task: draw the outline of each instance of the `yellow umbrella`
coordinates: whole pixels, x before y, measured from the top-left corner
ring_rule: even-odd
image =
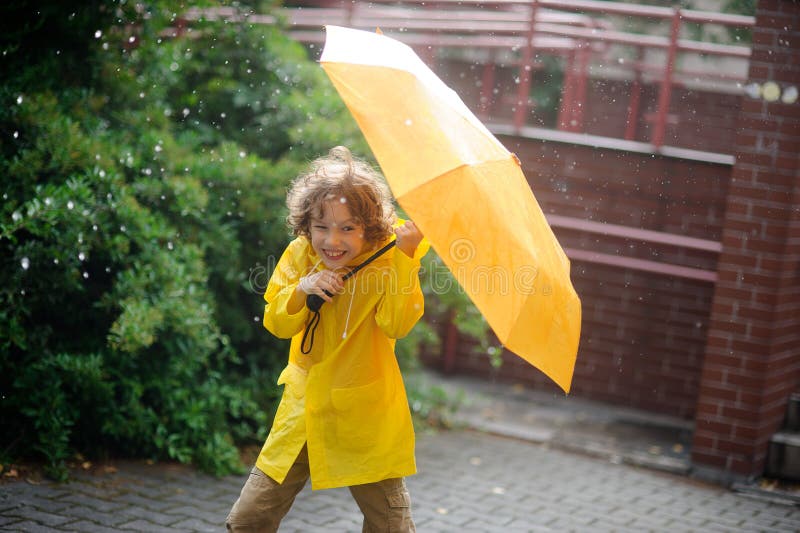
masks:
[[[503,345],[542,371],[569,393],[579,340],[581,311],[580,301],[571,284],[569,261],[552,232],[522,172],[517,157],[505,149],[454,93],[405,44],[380,34],[327,25],[327,38],[320,62],[362,130],[399,204],[413,219],[487,321]]]

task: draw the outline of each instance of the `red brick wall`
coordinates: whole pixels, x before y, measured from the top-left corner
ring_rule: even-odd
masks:
[[[578,261],[572,261],[572,279],[584,307],[580,349],[572,390],[573,395],[690,418],[695,408],[713,289],[713,283],[690,280]],[[501,136],[500,141],[517,154],[533,190],[544,212],[712,240],[720,240],[730,165],[705,163],[581,145]],[[555,228],[556,235],[564,248],[595,251],[621,256],[641,258],[716,271],[716,254]],[[500,378],[524,382],[556,392],[557,388],[542,374],[517,357],[507,353],[498,372]],[[454,371],[486,376],[490,371],[486,355],[470,355],[471,341],[462,338]]]
[[[574,285],[582,300],[583,312],[581,343],[570,395],[688,418],[693,416],[697,398],[711,290],[705,283],[686,281],[670,281],[658,276],[604,266],[573,262]],[[461,339],[454,371],[486,377],[494,372],[500,380],[527,384],[556,394],[560,390],[542,374],[521,359],[505,352],[502,366],[495,371],[490,370],[486,356],[470,352],[474,345],[466,339]]]
[[[536,197],[545,212],[602,222],[714,240],[720,240],[730,166],[592,146],[500,136],[500,141],[518,156]],[[706,261],[698,260],[698,266],[712,266]],[[637,249],[644,248],[636,243],[626,243]]]
[[[733,169],[723,232],[723,249],[719,262],[719,280],[714,296],[698,404],[692,456],[695,463],[744,475],[759,474],[763,469],[769,438],[781,426],[789,394],[800,389],[800,163],[800,103],[768,103],[760,99],[745,99],[742,105],[736,142],[737,162]],[[800,83],[800,3],[780,0],[761,0],[758,5],[757,26],[754,32],[750,77],[753,82],[775,81],[782,89]]]

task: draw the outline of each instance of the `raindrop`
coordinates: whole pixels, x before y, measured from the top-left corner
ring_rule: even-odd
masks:
[[[190,110],[188,108],[184,108],[182,111],[183,116],[185,117],[189,115],[190,114]]]
[[[88,280],[89,276],[88,272],[83,272],[83,278]]]
[[[339,198],[339,202],[343,204],[347,203],[347,199],[343,196]]]
[[[750,83],[744,87],[745,94],[751,98],[759,98],[761,95],[761,86],[757,83]]]
[[[768,102],[773,102],[777,101],[780,97],[781,91],[780,86],[776,83],[771,81],[764,84],[761,89],[761,95],[764,100]]]
[[[44,200],[45,205],[50,206],[52,203],[52,199],[48,197]]]
[[[174,248],[173,242],[169,241],[168,240],[167,247],[169,250],[173,250]]]
[[[23,257],[21,260],[21,266],[23,269],[24,270],[28,270],[30,266],[30,261],[28,257]]]
[[[16,222],[17,222],[22,219],[22,214],[16,211],[12,213],[12,220]]]
[[[254,319],[253,317],[254,322],[258,322],[259,321],[259,317],[258,316],[254,316]]]
[[[94,34],[94,37],[99,39],[102,35],[102,31],[101,30],[97,30]]]
[[[86,258],[84,252],[79,252],[78,257],[80,261],[84,261]]]
[[[122,232],[126,232],[126,227],[125,225],[121,225],[120,227],[120,231]]]
[[[786,104],[792,104],[796,102],[798,98],[798,88],[795,86],[790,86],[785,89],[781,98],[781,101]]]
[[[14,139],[16,139],[20,136],[19,135],[18,131],[14,131],[13,136]]]
[[[67,202],[67,207],[70,211],[71,210],[74,208],[74,204],[71,200]]]
[[[162,150],[162,146],[157,144],[154,148],[154,151],[157,152],[161,152]]]
[[[413,122],[410,118],[407,118],[404,123],[407,126],[412,126]]]
[[[22,104],[23,100],[23,96],[21,95],[19,95],[16,100],[17,104]]]

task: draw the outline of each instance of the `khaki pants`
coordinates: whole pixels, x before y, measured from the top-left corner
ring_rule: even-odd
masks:
[[[235,533],[276,532],[281,521],[289,510],[297,494],[301,491],[309,477],[307,450],[305,445],[281,485],[255,467],[252,471],[231,511],[226,520],[227,530]],[[383,532],[416,532],[410,510],[410,497],[402,478],[394,478],[373,483],[348,487],[364,516],[362,533]]]

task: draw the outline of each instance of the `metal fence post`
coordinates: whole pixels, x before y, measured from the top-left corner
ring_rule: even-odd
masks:
[[[657,150],[664,144],[666,121],[671,99],[672,79],[675,68],[675,62],[677,54],[678,41],[681,25],[681,12],[680,8],[675,8],[672,20],[670,39],[663,79],[661,81],[653,133],[651,142]]]
[[[514,116],[514,129],[519,133],[524,125],[529,108],[528,104],[533,71],[534,51],[534,38],[536,31],[537,14],[538,10],[538,0],[531,0],[530,24],[520,65],[520,77],[517,95],[517,99]]]

